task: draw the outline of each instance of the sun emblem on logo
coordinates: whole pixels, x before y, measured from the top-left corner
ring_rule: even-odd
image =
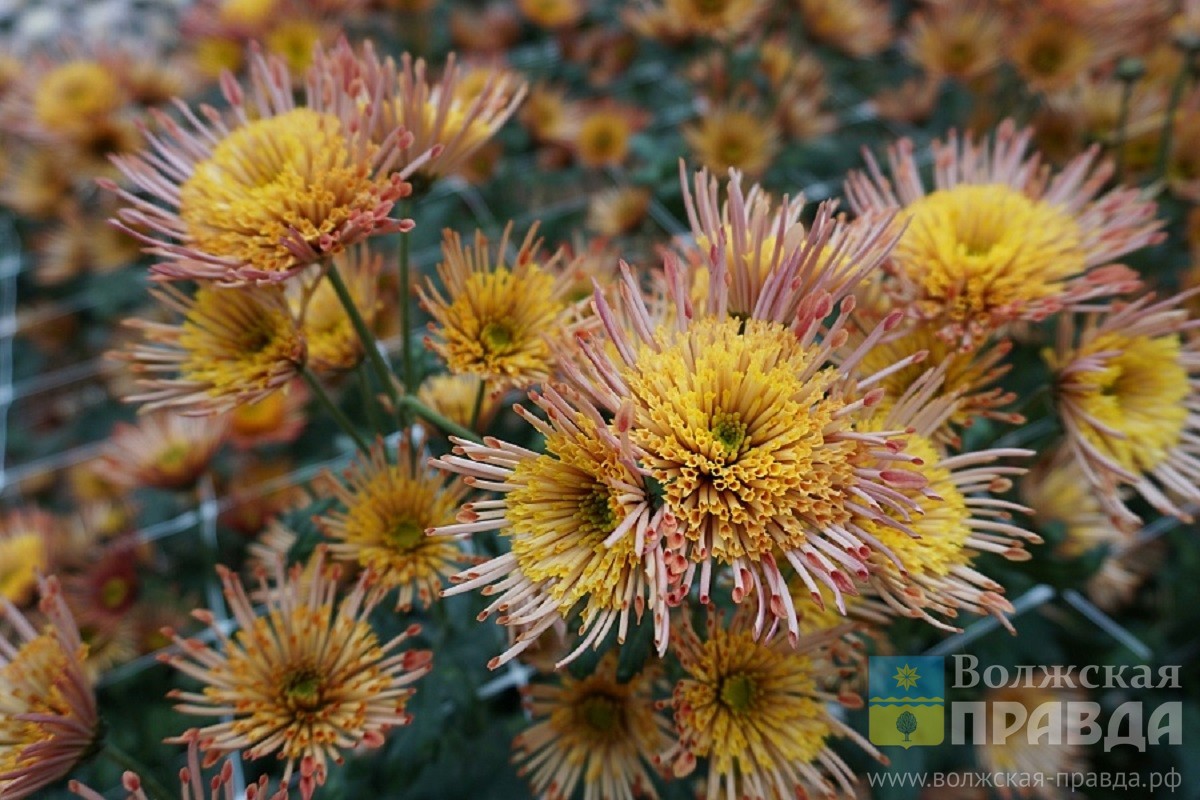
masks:
[[[920,676],[915,668],[906,664],[902,667],[898,668],[896,673],[893,677],[899,687],[907,689],[912,688],[920,680]]]

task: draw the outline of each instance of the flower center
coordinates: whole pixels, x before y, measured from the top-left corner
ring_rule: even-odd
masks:
[[[490,353],[499,353],[504,352],[512,345],[514,337],[512,329],[507,325],[501,322],[491,321],[485,325],[480,335],[483,343]]]
[[[397,550],[408,551],[415,549],[419,544],[425,540],[425,527],[410,519],[404,519],[394,524],[387,538],[388,542]]]
[[[130,595],[130,585],[124,578],[114,576],[105,580],[101,586],[100,595],[101,604],[107,609],[112,610],[122,607]]]
[[[1064,64],[1066,54],[1058,41],[1051,39],[1047,39],[1037,43],[1030,56],[1029,65],[1034,72],[1039,75],[1052,75]]]
[[[720,695],[721,701],[727,708],[735,713],[744,713],[753,709],[756,692],[756,685],[754,679],[744,673],[738,673],[726,677],[721,684]]]
[[[319,671],[310,667],[304,667],[289,673],[284,682],[284,697],[289,706],[295,710],[312,711],[320,706],[321,702],[322,677]]]
[[[620,721],[621,710],[617,703],[611,698],[603,695],[594,695],[587,698],[580,704],[579,715],[583,722],[595,733],[604,735],[613,733]]]
[[[711,432],[716,440],[722,447],[728,455],[735,455],[741,448],[746,439],[747,427],[741,420],[741,415],[735,412],[731,413],[722,411],[714,415]]]
[[[597,487],[581,501],[579,508],[579,517],[585,526],[604,534],[611,533],[616,524],[616,518],[610,505],[607,491],[602,488]]]

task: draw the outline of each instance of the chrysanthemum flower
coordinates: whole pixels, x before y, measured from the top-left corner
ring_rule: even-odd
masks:
[[[290,384],[255,401],[241,404],[228,414],[229,430],[229,442],[239,449],[249,449],[260,445],[291,442],[298,437],[307,423],[305,409],[309,399],[309,391],[301,380],[293,380]]]
[[[672,523],[667,511],[654,501],[653,492],[638,467],[625,456],[620,438],[592,405],[579,397],[569,400],[549,387],[544,395],[530,395],[549,419],[547,423],[519,405],[514,409],[546,438],[544,452],[538,453],[490,438],[481,444],[455,439],[454,452],[431,463],[438,468],[462,474],[470,487],[504,493],[503,499],[474,501],[461,508],[458,523],[439,527],[433,533],[463,536],[486,530],[500,530],[510,541],[512,551],[455,575],[447,596],[482,587],[485,595],[497,595],[480,617],[500,612],[499,623],[523,629],[506,652],[488,662],[491,669],[501,665],[531,645],[539,635],[580,605],[580,644],[559,663],[567,663],[590,646],[598,644],[616,625],[618,642],[624,641],[631,617],[638,620],[649,610],[659,653],[665,652],[669,620],[664,606],[666,574],[660,540]]]
[[[206,470],[213,456],[225,439],[228,426],[226,417],[220,416],[188,417],[169,410],[140,416],[136,424],[117,423],[106,445],[103,457],[108,476],[119,484],[131,488],[145,487],[172,490],[189,489]]]
[[[642,124],[642,115],[636,109],[621,107],[609,103],[596,106],[583,114],[576,129],[572,131],[570,144],[581,164],[588,167],[617,166],[624,162],[628,155],[631,137]]]
[[[45,68],[32,90],[33,118],[38,126],[47,132],[71,136],[85,132],[89,127],[120,108],[126,99],[120,82],[110,66],[95,60],[80,58]]]
[[[534,24],[540,27],[553,30],[558,29],[568,28],[578,23],[587,10],[587,4],[578,0],[517,0],[517,6],[524,17]]]
[[[448,375],[442,374],[428,377],[418,390],[418,399],[429,408],[463,427],[471,428],[475,413],[475,404],[481,389],[482,378],[472,375]],[[503,392],[488,392],[485,385],[478,415],[474,422],[477,430],[485,430],[500,408]]]
[[[875,514],[856,523],[885,546],[888,555],[872,554],[870,585],[899,614],[924,619],[937,627],[949,627],[933,614],[953,619],[961,608],[976,614],[991,613],[1012,630],[1003,614],[1014,610],[1003,596],[1003,587],[971,566],[978,552],[991,552],[1017,562],[1031,558],[1024,542],[1040,543],[1042,538],[1012,523],[1012,512],[1030,513],[1025,507],[993,496],[1011,487],[1009,476],[1024,474],[1025,468],[997,465],[1001,459],[1031,457],[1030,450],[992,448],[945,456],[932,438],[953,410],[954,396],[938,395],[945,368],[928,372],[888,409],[860,426],[863,430],[909,430],[905,455],[924,480],[923,485],[903,488],[890,501],[885,515]],[[888,461],[880,461],[877,468],[886,468]]]
[[[528,130],[531,136],[536,140],[543,143],[568,141],[578,128],[582,114],[582,105],[567,99],[565,90],[542,84],[534,87],[518,114],[518,119]]]
[[[895,238],[885,235],[886,220],[846,225],[834,216],[836,203],[823,203],[817,208],[812,225],[807,228],[799,221],[805,206],[804,196],[777,201],[756,184],[744,193],[741,173],[730,169],[725,202],[721,202],[720,182],[705,169],[698,171],[691,183],[683,161],[679,164],[684,205],[698,255],[698,271],[693,282],[699,281],[703,292],[693,294],[694,303],[711,314],[786,320],[794,317],[802,300],[819,286],[838,293],[853,287],[882,264]]]
[[[684,137],[695,156],[703,165],[716,174],[724,174],[730,169],[736,169],[751,178],[761,175],[771,163],[779,148],[779,133],[773,121],[752,110],[731,106],[720,106],[710,110],[696,123],[685,128],[683,132]]]
[[[877,0],[800,0],[799,4],[804,23],[804,32],[815,40],[829,45],[855,58],[866,58],[882,51],[891,43],[894,35],[891,26],[891,8],[888,3]]]
[[[431,670],[431,652],[398,649],[420,630],[415,625],[388,641],[381,642],[366,619],[385,594],[366,572],[340,603],[336,602],[338,569],[325,567],[325,548],[318,548],[307,572],[297,564],[286,574],[281,560],[274,562],[272,574],[260,570],[259,583],[266,612],[258,615],[240,579],[227,569],[219,568],[224,594],[238,629],[229,637],[208,610],[192,614],[212,628],[220,645],[216,650],[197,640],[172,637],[182,652],[162,655],[160,659],[204,684],[204,692],[171,691],[181,713],[230,719],[199,728],[200,748],[210,754],[241,750],[253,760],[274,753],[286,763],[282,780],[287,784],[299,761],[302,776],[343,761],[340,751],[358,746],[379,747],[390,729],[410,722],[405,707],[414,690],[409,686]],[[313,789],[301,782],[302,796],[307,800]]]
[[[593,194],[589,201],[587,217],[587,227],[604,236],[617,236],[631,232],[637,228],[645,218],[652,198],[650,191],[640,187],[616,187]]]
[[[279,58],[255,52],[251,57],[249,93],[230,77],[222,80],[222,92],[232,111],[224,116],[208,108],[197,113],[179,101],[186,127],[160,113],[154,113],[162,132],[149,137],[150,150],[136,156],[118,156],[113,160],[132,184],[157,202],[146,201],[106,181],[103,186],[119,194],[128,205],[119,216],[129,231],[148,245],[147,252],[165,259],[152,268],[167,279],[210,279],[232,284],[280,281],[372,235],[410,230],[413,221],[389,218],[394,203],[412,190],[403,178],[420,166],[420,158],[399,171],[397,164],[412,138],[397,125],[373,141],[370,110],[387,101],[378,93],[365,98],[348,94],[349,88],[325,77],[334,56],[319,53],[309,78],[307,105],[296,106],[286,65]],[[336,59],[353,58],[339,50]]]
[[[391,57],[381,59],[368,41],[359,55],[354,54],[347,43],[341,43],[328,63],[321,64],[321,80],[332,86],[362,86],[369,94],[372,117],[368,130],[377,142],[383,140],[399,126],[408,131],[400,146],[403,159],[419,173],[420,182],[425,185],[441,176],[458,172],[465,160],[492,137],[513,114],[525,95],[528,85],[507,69],[499,71],[472,97],[464,98],[456,91],[464,73],[453,54],[448,58],[439,81],[431,83],[425,61],[403,53],[399,69]],[[426,163],[421,157],[423,153],[434,157]]]
[[[199,735],[194,731],[184,737],[188,740],[187,766],[179,771],[180,800],[202,800],[207,797],[219,800],[288,800],[287,785],[279,786],[274,793],[268,789],[268,776],[263,775],[254,783],[246,787],[243,795],[235,795],[234,769],[232,761],[226,760],[214,774],[206,778],[202,767],[199,746]],[[122,774],[122,788],[129,793],[125,800],[151,800],[144,790],[141,777],[130,770]],[[68,782],[68,790],[87,800],[105,800],[105,796],[74,780]],[[316,786],[324,781],[313,774],[300,778],[306,785],[301,788],[302,794],[313,794]]]
[[[531,726],[513,738],[514,761],[537,795],[549,798],[573,798],[577,786],[583,782],[583,800],[628,800],[659,797],[646,767],[656,755],[668,747],[672,737],[671,724],[658,710],[654,694],[662,669],[651,663],[628,681],[617,681],[618,654],[609,651],[591,674],[578,680],[566,672],[557,673],[557,684],[534,683],[524,688],[525,707],[532,719]]]
[[[10,510],[0,521],[0,594],[5,600],[22,607],[31,600],[39,575],[47,571],[53,542],[61,525],[57,518],[48,513],[35,508]]]
[[[1093,313],[1078,321],[1064,315],[1056,350],[1046,355],[1055,373],[1055,396],[1069,446],[1089,483],[1094,487],[1104,508],[1119,526],[1131,528],[1140,524],[1140,518],[1128,508],[1119,489],[1127,485],[1162,513],[1192,519],[1181,505],[1200,503],[1200,442],[1196,435],[1200,420],[1196,407],[1196,384],[1200,369],[1200,339],[1190,335],[1200,321],[1190,320],[1179,296],[1157,301],[1149,295],[1101,314]]]
[[[676,685],[670,700],[679,742],[659,757],[680,777],[693,773],[700,757],[708,760],[706,800],[728,797],[764,799],[841,794],[853,796],[854,775],[849,766],[827,745],[831,737],[847,737],[880,761],[886,760],[868,742],[832,714],[826,704],[839,699],[819,689],[817,682],[821,668],[827,664],[825,649],[831,637],[829,633],[803,638],[793,645],[783,637],[763,639],[754,634],[753,612],[742,606],[727,628],[721,611],[708,611],[705,638],[701,639],[693,629],[689,615],[683,614],[682,630],[675,651],[686,674]]]
[[[1071,88],[1097,59],[1095,31],[1090,34],[1051,13],[1020,20],[1008,45],[1010,59],[1029,87],[1035,91],[1050,92]]]
[[[844,344],[853,299],[812,256],[747,317],[728,316],[730,287],[742,278],[714,279],[707,308],[693,308],[678,263],[667,257],[667,281],[675,312],[672,319],[657,323],[647,309],[630,271],[623,270],[621,310],[628,319],[623,325],[599,291],[593,299],[608,336],[581,340],[582,366],[562,361],[560,369],[605,409],[630,419],[623,439],[642,468],[661,486],[662,500],[679,527],[666,541],[673,599],[683,598],[698,577],[701,602],[709,602],[716,572],[725,567],[732,569],[734,601],[755,594],[761,613],[785,621],[790,637],[799,635],[796,617],[779,564],[787,560],[815,594],[820,581],[839,593],[853,590],[850,575],[867,578],[866,554],[885,547],[852,521],[855,508],[881,509],[902,487],[925,480],[903,466],[903,436],[854,430],[854,419],[883,398],[883,391],[872,386],[882,375],[860,376],[857,371],[862,355],[901,318],[894,314],[846,358],[831,361],[832,348]],[[892,464],[861,470],[857,462],[870,452]],[[924,356],[918,352],[887,369],[900,369]],[[822,325],[837,307],[839,314],[827,331]],[[848,275],[869,264],[844,267]]]
[[[897,207],[907,226],[890,259],[899,297],[922,318],[938,321],[949,338],[982,336],[1013,320],[1039,320],[1065,307],[1087,299],[1130,291],[1138,285],[1136,273],[1110,262],[1128,252],[1159,241],[1161,222],[1154,218],[1155,205],[1134,188],[1116,188],[1100,194],[1114,167],[1108,162],[1096,163],[1096,148],[1079,156],[1048,181],[1036,155],[1026,156],[1033,129],[1018,130],[1010,120],[999,127],[993,141],[978,143],[952,135],[947,143],[934,143],[936,165],[933,191],[928,192],[920,179],[911,141],[902,140],[889,150],[891,181],[868,153],[868,173],[851,173],[845,189],[853,209],[863,215]]]
[[[453,522],[457,508],[465,493],[465,487],[457,481],[447,484],[441,475],[414,466],[408,445],[402,445],[391,464],[386,456],[383,442],[377,440],[369,455],[351,466],[341,482],[327,474],[325,484],[343,508],[316,519],[317,524],[334,542],[328,546],[331,555],[338,560],[351,562],[371,571],[380,587],[397,590],[396,609],[406,611],[416,602],[420,608],[428,607],[441,592],[443,581],[471,561],[451,538],[426,536],[426,530]]]
[[[999,14],[981,4],[967,3],[943,3],[918,12],[911,19],[905,44],[911,59],[924,69],[926,73],[940,78],[947,76],[967,81],[988,73],[1001,62],[1002,54],[1001,49],[1005,36],[1004,20]]]
[[[515,258],[510,261],[508,246],[513,224],[508,224],[495,251],[484,234],[477,230],[473,247],[465,247],[459,234],[447,228],[442,248],[443,260],[436,269],[444,290],[439,291],[430,278],[418,291],[423,307],[433,318],[430,328],[438,338],[425,340],[455,374],[473,374],[485,379],[493,390],[508,387],[525,387],[548,379],[554,364],[550,336],[561,335],[569,321],[570,307],[564,298],[569,285],[569,271],[561,266],[565,254],[562,248],[548,256],[542,252],[536,224],[530,228]]]
[[[13,800],[28,797],[64,777],[96,747],[100,724],[94,693],[83,666],[88,653],[64,600],[56,577],[39,579],[40,610],[48,622],[41,634],[5,599],[5,616],[16,635],[0,639],[0,794]]]
[[[764,0],[664,0],[663,12],[671,19],[670,26],[689,36],[704,36],[722,40],[736,39],[754,27],[766,9]]]
[[[151,292],[163,305],[184,317],[178,325],[143,320],[128,320],[126,325],[142,331],[144,340],[111,357],[130,362],[132,371],[139,375],[138,384],[147,390],[125,398],[129,402],[143,402],[146,409],[171,407],[196,415],[224,412],[244,403],[255,402],[280,389],[298,375],[306,356],[306,345],[281,288],[273,286],[247,287],[234,291],[211,285],[201,285],[192,298],[169,284]]]
[[[1093,488],[1067,449],[1056,449],[1036,464],[1020,482],[1021,499],[1031,509],[1033,519],[1040,527],[1058,523],[1063,527],[1063,537],[1054,550],[1065,559],[1078,557],[1098,547],[1113,543],[1124,538],[1120,529],[1114,525],[1102,506]]]

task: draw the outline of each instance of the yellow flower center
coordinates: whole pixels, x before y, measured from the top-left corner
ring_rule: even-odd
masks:
[[[218,256],[235,259],[268,272],[284,272],[297,266],[295,257],[282,242],[297,233],[316,248],[323,236],[334,234],[355,214],[373,210],[377,203],[375,184],[369,173],[369,160],[353,155],[337,117],[302,107],[270,118],[253,121],[233,131],[214,148],[209,158],[195,166],[192,176],[180,187],[180,215],[196,248]]]
[[[720,691],[721,702],[731,711],[736,714],[746,713],[753,708],[755,696],[755,682],[751,676],[743,674],[735,674],[724,679]]]
[[[107,609],[117,609],[124,605],[130,593],[130,584],[123,578],[114,576],[105,580],[101,586],[100,599],[103,606]]]
[[[388,541],[399,551],[409,551],[420,545],[425,539],[425,526],[410,520],[401,520],[394,525],[388,537]]]
[[[619,162],[624,159],[628,150],[628,141],[630,133],[628,122],[618,114],[611,112],[599,112],[591,115],[582,123],[578,139],[579,157],[583,163],[593,165]]]
[[[323,681],[320,673],[311,667],[302,667],[289,674],[285,680],[283,694],[289,706],[298,711],[312,711],[320,707]]]
[[[90,127],[96,118],[115,110],[121,103],[119,86],[111,71],[92,60],[75,60],[57,67],[45,75],[38,84],[34,101],[34,115],[40,124],[53,131],[69,131]]]
[[[594,694],[583,700],[579,705],[578,711],[581,721],[600,739],[606,738],[615,732],[623,728],[622,721],[622,705],[611,697],[601,694]]]
[[[1110,351],[1118,354],[1106,360],[1104,369],[1080,374],[1081,389],[1076,399],[1085,413],[1105,426],[1123,434],[1124,438],[1116,438],[1090,426],[1082,426],[1083,435],[1094,445],[1113,456],[1123,468],[1135,473],[1151,470],[1166,458],[1170,450],[1178,445],[1186,424],[1188,409],[1189,382],[1186,368],[1180,363],[1181,343],[1177,336],[1131,338],[1112,333],[1096,337],[1081,355]]]
[[[492,321],[485,325],[481,333],[481,339],[487,351],[491,354],[499,355],[508,351],[513,343],[513,331],[504,323]]]
[[[36,584],[37,576],[46,566],[45,546],[39,533],[35,532],[22,532],[0,539],[0,595],[17,604],[23,603],[28,597]]]
[[[1008,186],[996,185],[964,185],[931,193],[908,206],[909,224],[892,257],[900,270],[922,290],[924,310],[932,316],[945,316],[958,321],[975,320],[989,315],[1021,309],[1031,302],[1051,298],[1062,292],[1066,282],[1086,268],[1086,255],[1078,226],[1068,212],[1046,202],[1035,200]]]
[[[274,431],[282,423],[285,410],[285,394],[281,391],[268,395],[260,400],[239,406],[231,415],[231,424],[234,431],[242,436],[254,436]]]
[[[315,45],[320,41],[321,29],[317,24],[309,20],[296,19],[284,21],[277,26],[266,36],[265,45],[270,52],[283,58],[291,72],[296,75],[302,74],[311,65]]]
[[[274,14],[278,0],[223,0],[218,10],[218,19],[227,25],[235,26],[256,27],[267,23]]]
[[[646,451],[645,465],[665,489],[666,502],[675,514],[688,522],[683,528],[694,541],[712,533],[713,555],[722,560],[745,556],[758,557],[778,546],[799,546],[805,539],[798,518],[837,520],[845,515],[838,491],[852,480],[847,448],[824,440],[837,404],[822,395],[830,377],[824,372],[807,381],[801,379],[811,356],[784,325],[757,320],[703,319],[694,321],[683,335],[666,326],[659,328],[660,352],[643,345],[636,363],[624,375],[640,416],[632,434],[636,443]]]

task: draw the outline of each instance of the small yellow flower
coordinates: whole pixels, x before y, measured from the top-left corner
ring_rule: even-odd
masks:
[[[427,608],[440,593],[444,580],[470,561],[452,539],[426,536],[429,529],[452,522],[466,489],[459,481],[447,485],[440,475],[416,469],[408,447],[402,445],[392,464],[386,457],[382,443],[377,441],[368,457],[361,459],[345,473],[344,482],[327,475],[324,481],[344,509],[317,518],[317,523],[334,542],[328,548],[333,557],[371,571],[382,588],[397,589],[396,610],[410,611],[416,599],[418,607]]]
[[[501,407],[502,393],[487,391],[485,382],[473,374],[459,375],[435,375],[426,379],[418,390],[418,399],[425,405],[463,427],[472,428],[472,418],[475,414],[475,406],[482,390],[483,396],[475,426],[476,430],[484,430]]]
[[[57,578],[39,579],[40,609],[47,622],[40,634],[21,613],[9,604],[4,613],[14,632],[3,636],[3,655],[0,659],[0,774],[0,794],[13,800],[29,797],[66,776],[95,748],[101,731],[94,692],[84,666],[88,652],[63,598]]]
[[[865,58],[879,53],[890,44],[894,35],[890,25],[891,7],[889,3],[876,0],[800,0],[800,8],[807,34],[818,41],[825,43],[857,58]]]
[[[1050,92],[1071,88],[1085,73],[1096,57],[1092,38],[1084,31],[1053,15],[1046,15],[1023,21],[1017,28],[1017,34],[1009,45],[1011,61],[1032,90]]]
[[[581,781],[584,800],[628,800],[658,797],[646,765],[669,744],[672,737],[670,722],[658,712],[653,693],[662,671],[652,663],[628,681],[617,681],[618,654],[609,651],[588,677],[577,679],[564,672],[557,675],[557,684],[533,683],[524,690],[525,704],[533,723],[513,740],[514,758],[519,774],[526,776],[535,795],[570,798]]]
[[[118,423],[114,428],[102,457],[107,477],[118,484],[130,488],[150,487],[167,490],[189,489],[207,469],[212,457],[223,442],[228,428],[227,420],[222,416],[188,417],[169,411],[160,411],[140,417],[136,425]]]
[[[583,116],[574,135],[573,145],[580,163],[587,167],[616,166],[624,162],[628,155],[630,138],[634,128],[630,112],[614,107],[600,107]]]
[[[778,131],[774,123],[753,111],[731,106],[720,106],[706,113],[699,122],[684,129],[684,137],[697,159],[714,174],[724,174],[730,169],[736,169],[751,178],[759,177],[771,164],[779,148]]]
[[[265,612],[258,614],[239,577],[220,567],[223,591],[237,626],[232,635],[217,634],[218,648],[173,636],[181,652],[159,657],[204,685],[203,693],[173,690],[169,696],[180,701],[176,708],[186,714],[229,719],[199,728],[200,747],[211,755],[243,750],[246,757],[256,759],[274,753],[287,762],[282,780],[287,783],[299,762],[303,776],[325,768],[328,762],[342,763],[341,751],[357,746],[380,747],[389,729],[409,723],[405,707],[414,690],[408,686],[431,670],[431,652],[399,648],[420,631],[416,624],[391,640],[381,641],[366,619],[385,594],[366,572],[339,604],[336,599],[338,571],[324,565],[325,549],[319,548],[306,571],[296,564],[286,575],[281,560],[261,577]],[[203,622],[216,623],[211,612],[194,612]],[[187,741],[187,734],[172,741]]]
[[[60,525],[56,518],[45,512],[35,509],[16,509],[5,515],[0,521],[0,596],[17,606],[25,606],[32,599],[38,576],[47,572],[50,567],[50,556]]]
[[[282,58],[294,76],[301,76],[312,65],[314,48],[321,42],[324,32],[318,23],[310,19],[297,18],[283,20],[271,29],[264,40],[267,51]]]
[[[686,675],[675,686],[670,700],[679,742],[660,756],[678,778],[694,772],[699,758],[707,759],[707,800],[729,797],[765,798],[840,794],[853,797],[854,773],[827,745],[834,736],[845,736],[879,760],[883,757],[864,739],[830,713],[827,703],[838,699],[820,690],[816,681],[827,663],[826,636],[804,637],[794,647],[783,637],[760,639],[753,631],[753,613],[744,605],[726,628],[722,612],[709,610],[704,640],[696,634],[688,614],[683,614],[683,632],[675,652]]]
[[[133,344],[112,357],[129,362],[145,391],[125,398],[129,402],[144,402],[147,409],[174,407],[195,414],[217,413],[264,398],[296,377],[305,360],[305,343],[281,288],[272,286],[229,289],[203,284],[192,298],[170,285],[152,292],[164,305],[180,314],[184,319],[178,326],[136,319],[126,324],[142,331],[145,342]]]
[[[507,250],[513,224],[507,225],[495,252],[485,236],[477,230],[473,248],[465,247],[459,234],[447,229],[443,245],[443,259],[437,269],[445,295],[428,279],[418,290],[423,306],[433,318],[431,329],[438,337],[426,342],[444,359],[452,373],[477,375],[488,382],[489,388],[524,387],[546,380],[550,376],[554,361],[549,337],[563,334],[570,308],[564,298],[569,285],[569,275],[559,267],[564,255],[562,249],[547,257],[542,252],[536,223],[528,232],[515,259],[510,262]]]
[[[314,288],[299,280],[290,284],[290,305],[295,316],[302,321],[302,333],[306,343],[309,368],[320,375],[353,369],[363,357],[362,344],[346,311],[328,278],[320,278]],[[370,253],[365,247],[359,246],[335,258],[333,267],[338,270],[357,309],[368,327],[374,327],[384,304],[379,296],[379,282],[383,267],[382,255]]]
[[[541,27],[549,29],[557,29],[564,28],[577,24],[587,10],[587,4],[578,0],[517,0],[517,5],[523,15],[531,22]]]
[[[719,39],[735,39],[754,27],[766,9],[766,4],[761,0],[665,0],[665,11],[676,20],[677,25],[692,35],[706,36]]]
[[[123,102],[121,87],[112,71],[97,61],[80,59],[66,62],[52,69],[41,78],[34,92],[34,117],[38,124],[50,132],[71,134],[81,132],[118,108]]]
[[[594,194],[589,202],[587,217],[587,224],[589,228],[604,236],[617,236],[631,232],[637,228],[645,218],[652,199],[651,191],[640,187],[617,187]]]
[[[916,14],[912,19],[906,44],[911,58],[929,74],[938,77],[947,76],[967,81],[988,73],[1000,64],[1002,56],[1001,48],[1005,38],[1004,20],[992,10],[968,3],[939,4]]]

